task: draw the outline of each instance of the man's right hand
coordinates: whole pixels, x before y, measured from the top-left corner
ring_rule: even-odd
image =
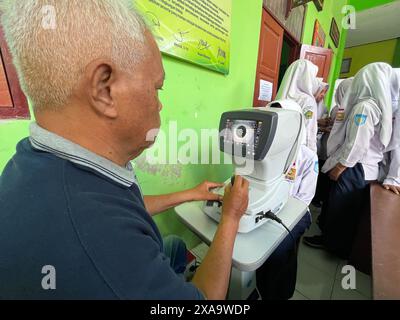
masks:
[[[217,300],[225,299],[228,289],[231,271],[234,242],[236,238],[240,220],[248,206],[248,192],[249,182],[240,176],[236,176],[233,186],[230,185],[226,187],[223,200],[222,217],[209,250],[201,265],[197,270],[192,282],[205,296],[208,300],[219,299]]]
[[[238,223],[245,212],[247,210],[249,198],[248,194],[249,182],[241,176],[236,176],[233,186],[230,185],[226,186],[223,200],[222,217],[224,219],[231,219]]]

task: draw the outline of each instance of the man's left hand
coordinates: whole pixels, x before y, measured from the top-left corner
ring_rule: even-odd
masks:
[[[383,188],[386,188],[384,189],[389,190],[398,195],[400,195],[400,188],[399,186],[389,185],[387,184],[383,184]]]
[[[206,200],[215,201],[222,201],[223,197],[219,195],[212,192],[211,191],[211,190],[217,188],[222,187],[225,185],[222,183],[217,183],[206,181],[192,189],[188,190],[189,191],[191,200],[196,201],[208,201]]]

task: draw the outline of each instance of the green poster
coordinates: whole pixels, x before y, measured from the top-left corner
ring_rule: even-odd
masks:
[[[221,73],[225,74],[229,74],[230,50],[231,14],[231,0],[136,0],[136,6],[151,28],[159,46],[161,51],[169,55],[183,59]]]

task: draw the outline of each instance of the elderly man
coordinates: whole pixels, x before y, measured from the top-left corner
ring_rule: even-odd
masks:
[[[156,44],[139,17],[126,1],[116,0],[16,0],[8,1],[0,0],[2,7],[2,22],[5,34],[16,64],[22,87],[31,100],[36,120],[32,125],[30,137],[21,141],[14,156],[7,165],[0,179],[0,299],[225,299],[229,280],[233,247],[239,221],[248,204],[248,182],[238,176],[232,188],[227,188],[223,201],[223,217],[207,256],[190,283],[185,282],[174,270],[165,254],[160,234],[151,216],[175,205],[191,200],[216,199],[209,189],[217,184],[204,183],[194,189],[166,196],[143,197],[129,162],[153,144],[145,138],[150,130],[159,128],[161,105],[157,92],[163,87],[164,75],[161,56]]]

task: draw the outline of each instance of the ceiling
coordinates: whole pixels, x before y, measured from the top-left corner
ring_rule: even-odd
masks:
[[[358,12],[356,18],[356,29],[352,30],[349,30],[346,47],[351,47],[369,43],[387,40],[400,37],[400,0],[397,0],[391,3],[370,9]]]

